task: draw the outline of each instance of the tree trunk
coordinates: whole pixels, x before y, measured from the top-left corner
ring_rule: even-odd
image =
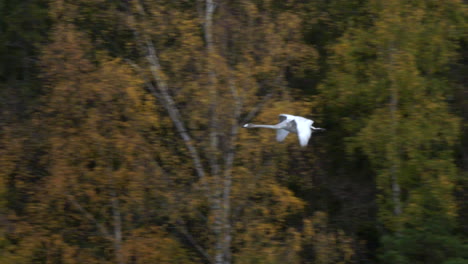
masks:
[[[114,227],[114,236],[113,241],[116,260],[117,264],[123,264],[125,263],[124,258],[122,252],[122,222],[119,202],[115,190],[112,190],[112,196],[111,201],[113,217]]]
[[[213,224],[212,228],[215,235],[215,249],[214,262],[217,264],[227,264],[231,262],[230,257],[230,225],[229,221],[230,211],[230,200],[229,196],[230,190],[230,174],[225,173],[221,173],[220,169],[219,158],[220,149],[218,137],[220,127],[218,113],[218,91],[217,87],[218,81],[218,77],[215,68],[215,57],[216,53],[213,41],[213,16],[215,9],[215,3],[211,0],[205,0],[205,14],[203,26],[207,57],[207,66],[210,94],[210,104],[209,108],[210,120],[210,127],[209,136],[210,144],[207,152],[209,158],[211,170],[211,175],[213,178],[213,184],[210,191],[213,195],[212,204]],[[225,172],[229,168],[224,168]]]
[[[398,129],[398,103],[399,103],[397,82],[392,75],[394,71],[394,64],[395,48],[391,47],[389,57],[389,62],[390,66],[389,71],[391,82],[390,93],[390,97],[389,108],[391,120],[391,141],[389,142],[390,146],[388,156],[390,163],[390,176],[392,192],[393,212],[395,216],[400,216],[402,212],[401,203],[401,190],[400,186],[398,182],[398,176],[400,164],[399,148],[397,131]]]

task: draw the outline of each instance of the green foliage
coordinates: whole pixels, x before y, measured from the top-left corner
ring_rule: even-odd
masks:
[[[26,118],[35,104],[35,100],[40,93],[40,83],[38,80],[37,58],[39,45],[46,40],[46,33],[49,27],[49,21],[47,15],[47,1],[41,0],[22,2],[6,0],[0,1],[0,30],[2,33],[0,37],[0,95],[2,98],[0,102],[0,111],[7,122],[16,118]]]
[[[391,235],[387,235],[382,238],[384,246],[384,250],[381,256],[382,263],[449,263],[456,260],[468,257],[466,253],[467,245],[462,242],[458,235],[452,234],[455,223],[454,219],[442,213],[447,210],[441,200],[441,199],[430,194],[426,194],[422,199],[420,206],[423,210],[417,213],[413,213],[409,218],[401,232]]]
[[[391,263],[439,263],[460,256],[461,241],[455,235],[454,223],[456,211],[453,189],[457,172],[453,159],[453,150],[459,136],[460,120],[451,113],[446,100],[453,88],[444,76],[450,64],[454,62],[457,39],[461,37],[462,25],[456,16],[458,1],[452,1],[447,5],[434,5],[427,1],[369,1],[369,11],[374,15],[372,26],[363,28],[351,27],[332,49],[334,53],[330,62],[333,68],[327,82],[321,87],[325,110],[331,112],[347,133],[345,141],[350,156],[365,154],[375,172],[378,191],[379,221],[392,232],[383,239],[382,259]],[[445,254],[449,247],[454,250]]]

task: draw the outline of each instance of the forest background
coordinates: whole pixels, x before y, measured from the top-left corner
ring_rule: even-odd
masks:
[[[226,263],[383,263],[468,264],[468,87],[467,4],[461,0],[321,0],[309,1],[287,0],[158,0],[0,0],[0,263]],[[300,148],[296,136],[290,135],[283,144],[274,141],[274,131],[240,129],[245,122],[274,124],[281,112],[309,117],[328,131],[313,136],[307,148]]]

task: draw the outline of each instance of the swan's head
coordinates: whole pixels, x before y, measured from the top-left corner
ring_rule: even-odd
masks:
[[[243,127],[246,128],[252,128],[253,126],[253,124],[247,123],[248,124],[244,124]]]
[[[324,128],[319,128],[311,126],[312,130],[315,131],[322,131],[322,132],[327,130]]]

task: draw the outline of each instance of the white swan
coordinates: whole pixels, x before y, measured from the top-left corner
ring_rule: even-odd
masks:
[[[279,117],[280,123],[273,125],[260,125],[247,123],[242,127],[247,128],[268,128],[277,130],[277,134],[276,138],[279,142],[283,141],[290,132],[298,134],[299,141],[301,146],[304,147],[306,146],[310,138],[313,131],[323,131],[326,129],[315,127],[313,125],[314,121],[303,117],[286,114],[280,114]]]

